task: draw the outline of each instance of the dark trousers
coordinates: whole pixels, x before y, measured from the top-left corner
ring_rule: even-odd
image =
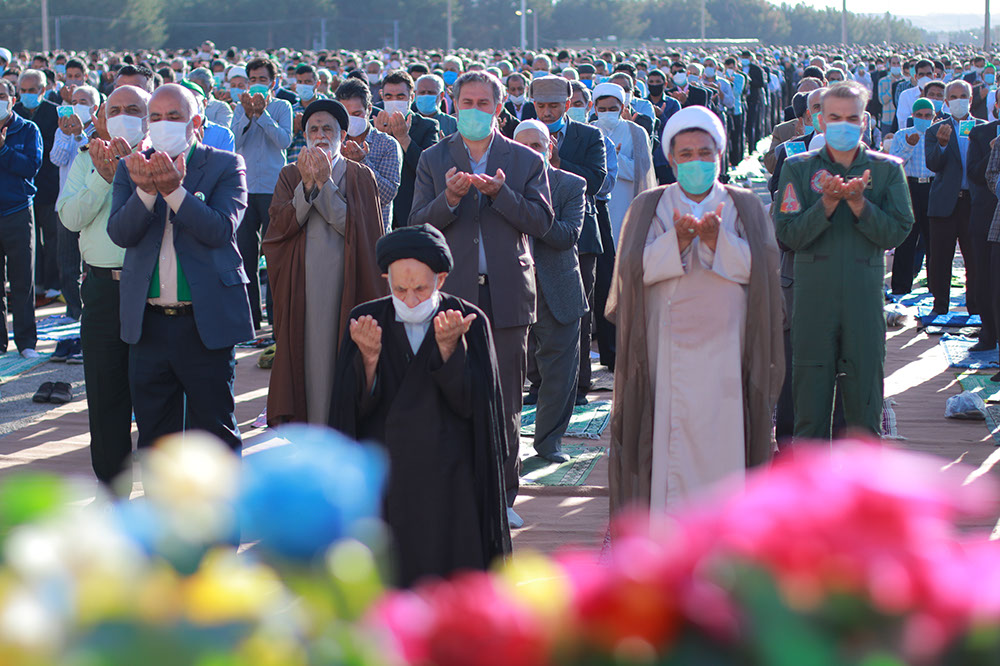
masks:
[[[744,108],[744,112],[738,115],[732,115],[732,122],[733,125],[730,155],[730,164],[734,167],[738,165],[743,159],[746,153],[746,131],[745,127],[747,114]]]
[[[10,283],[9,309],[13,317],[13,327],[14,339],[18,351],[35,348],[37,341],[37,334],[34,315],[35,233],[33,210],[30,206],[25,209],[0,218],[0,275],[5,273]],[[0,283],[0,318],[6,322],[7,304],[3,288]],[[3,326],[2,347],[5,352],[8,344],[6,326]]]
[[[528,326],[500,328],[493,325],[492,302],[489,285],[480,285],[479,290],[479,300],[477,304],[489,318],[493,334],[500,379],[508,448],[503,467],[507,505],[512,507],[518,493],[520,464],[519,460],[521,413],[523,405],[523,389],[526,373]]]
[[[579,345],[581,320],[577,319],[568,324],[562,324],[554,316],[543,298],[539,297],[537,303],[537,321],[530,327],[528,359],[528,376],[537,392],[537,405],[535,423],[534,448],[538,454],[551,454],[561,450],[561,442],[570,421],[577,393],[577,377],[581,351]]]
[[[235,451],[241,448],[241,439],[234,413],[234,380],[235,362],[234,347],[211,350],[205,347],[198,333],[193,316],[168,316],[147,310],[144,315],[142,335],[138,343],[129,347],[129,381],[138,432],[138,448],[150,447],[161,437],[185,430],[203,430],[220,438]],[[187,398],[187,410],[183,409],[185,394]]]
[[[607,201],[597,200],[597,216],[604,252],[597,257],[596,268],[595,291],[593,302],[594,333],[598,343],[601,364],[613,371],[615,366],[616,352],[615,326],[608,321],[604,315],[612,281],[615,258],[615,244],[612,234]]]
[[[993,332],[1000,331],[1000,243],[986,242],[989,248],[990,258],[990,268],[995,270],[990,270],[988,276],[988,280],[990,284],[990,291],[991,305],[990,314],[993,320]],[[982,340],[982,331],[980,337]]]
[[[909,235],[895,250],[892,263],[891,290],[893,294],[902,295],[908,294],[912,290],[913,280],[921,267],[916,260],[919,246],[923,237],[925,244],[928,232],[928,220],[927,211],[930,183],[920,183],[913,179],[908,179],[908,182],[915,222]]]
[[[249,281],[246,286],[255,330],[261,327],[262,317],[259,272],[258,267],[261,254],[261,240],[266,234],[269,223],[269,208],[273,194],[248,194],[248,205],[242,222],[237,230],[237,243]],[[270,290],[267,291],[266,306],[268,318],[273,311]]]
[[[992,210],[988,216],[972,216],[971,225],[973,251],[975,255],[974,263],[975,267],[974,280],[971,285],[975,296],[975,302],[982,321],[979,342],[984,345],[991,345],[996,343],[997,339],[996,314],[993,310],[993,288],[991,276],[993,269],[1000,266],[992,263],[991,248],[988,239],[989,228],[992,221]]]
[[[70,231],[60,223],[58,227],[57,256],[60,284],[60,290],[66,303],[66,315],[74,319],[80,319],[82,308],[80,288],[81,264],[81,257],[79,247],[79,233]]]
[[[58,230],[60,225],[54,203],[41,203],[36,201],[33,205],[35,226],[34,265],[34,284],[45,290],[53,289],[58,290],[60,286],[58,256]]]
[[[952,266],[957,239],[965,263],[966,273],[966,307],[971,314],[978,314],[974,285],[977,278],[973,237],[970,218],[971,212],[971,201],[968,191],[963,190],[951,215],[947,217],[929,217],[928,270],[928,285],[934,300],[934,311],[946,313],[949,309]]]
[[[592,336],[593,314],[595,305],[594,300],[597,255],[591,254],[584,254],[579,256],[580,269],[588,305],[588,311],[580,320],[580,350],[577,393],[584,394],[589,392],[591,384],[591,366],[590,353]]]
[[[100,481],[109,484],[124,470],[132,450],[131,424],[132,404],[129,377],[129,346],[120,338],[120,300],[119,283],[100,269],[91,269],[85,277],[81,289],[83,307],[80,328],[91,440],[90,447],[92,464],[95,474]]]

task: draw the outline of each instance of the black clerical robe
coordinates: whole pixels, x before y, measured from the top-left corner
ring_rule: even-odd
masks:
[[[398,584],[407,587],[426,576],[445,576],[462,569],[486,569],[495,558],[511,553],[502,470],[503,453],[506,449],[499,381],[492,335],[485,316],[477,307],[461,299],[442,293],[440,309],[478,315],[446,364],[441,359],[432,324],[414,355],[402,323],[396,320],[392,298],[383,298],[357,306],[350,314],[351,320],[370,314],[382,328],[382,347],[373,388],[367,391],[361,353],[347,332],[343,335],[330,413],[330,426],[356,439],[381,444],[389,456],[390,470],[383,506],[383,517],[392,532]]]

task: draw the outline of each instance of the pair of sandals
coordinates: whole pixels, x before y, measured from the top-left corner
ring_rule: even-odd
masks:
[[[34,403],[50,403],[60,405],[68,403],[72,400],[72,393],[70,384],[65,382],[44,382],[35,393],[32,399]]]

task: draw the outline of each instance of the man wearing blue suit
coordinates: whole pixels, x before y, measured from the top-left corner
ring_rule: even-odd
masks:
[[[950,116],[932,125],[925,133],[925,165],[936,174],[932,182],[929,197],[928,286],[934,300],[933,313],[946,314],[949,308],[951,275],[956,239],[959,243],[966,268],[966,304],[970,314],[980,314],[977,296],[980,291],[978,280],[986,276],[980,276],[976,261],[971,223],[971,205],[970,182],[967,170],[970,128],[985,122],[970,116],[969,112],[972,89],[967,82],[960,80],[949,83],[946,89],[946,103]]]
[[[121,161],[115,175],[108,231],[111,240],[126,250],[121,279],[121,338],[130,345],[129,373],[140,448],[152,445],[159,437],[185,429],[184,395],[187,399],[187,429],[201,429],[217,436],[235,450],[242,445],[234,414],[234,344],[254,338],[254,331],[246,288],[248,280],[236,242],[236,232],[248,201],[243,157],[199,145],[195,134],[202,121],[193,95],[180,85],[168,84],[158,88],[149,103],[149,133],[153,150],[133,153]]]

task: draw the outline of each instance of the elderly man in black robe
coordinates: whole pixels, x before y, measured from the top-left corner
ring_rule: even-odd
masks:
[[[377,241],[376,260],[389,282],[390,296],[355,307],[340,349],[329,425],[358,440],[376,442],[384,447],[390,460],[390,475],[382,512],[393,538],[397,583],[407,587],[426,577],[445,577],[458,570],[486,569],[495,558],[508,555],[511,551],[502,466],[507,448],[496,356],[489,324],[481,310],[468,302],[439,291],[454,263],[443,233],[428,225],[400,228]]]

